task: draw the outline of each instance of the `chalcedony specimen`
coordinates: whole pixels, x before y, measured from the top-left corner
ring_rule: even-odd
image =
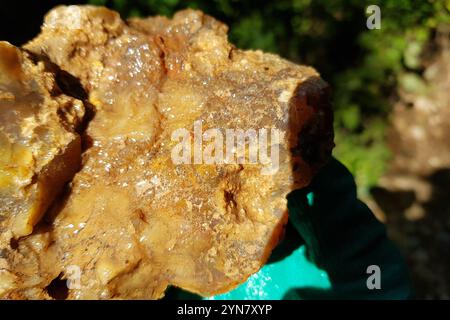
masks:
[[[6,297],[23,298],[47,298],[49,285],[54,278],[70,279],[68,299],[161,298],[169,284],[206,296],[228,291],[243,282],[263,265],[278,241],[287,218],[287,193],[307,185],[315,173],[329,158],[333,144],[332,119],[326,84],[314,69],[294,64],[272,54],[238,49],[227,41],[227,26],[199,11],[187,10],[179,12],[171,19],[160,17],[122,21],[117,13],[104,8],[88,6],[57,7],[47,15],[40,34],[24,47],[38,57],[44,57],[79,81],[86,94],[85,102],[95,113],[83,133],[82,167],[72,180],[65,195],[56,202],[30,236],[18,239],[16,248],[5,250],[6,261],[13,255],[15,268],[21,271],[9,285],[0,284]],[[17,258],[18,254],[24,255],[34,246],[35,262]],[[262,144],[267,147],[254,160],[250,161],[252,148],[261,149]],[[29,263],[40,265],[36,274],[23,266]],[[200,129],[200,141],[195,139],[196,127]],[[255,133],[260,143],[254,145]],[[226,149],[228,141],[233,147]]]

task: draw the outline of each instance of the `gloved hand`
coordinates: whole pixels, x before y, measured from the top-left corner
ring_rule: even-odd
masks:
[[[367,206],[357,199],[356,186],[350,172],[340,163],[336,159],[332,159],[313,180],[309,187],[291,193],[288,198],[290,220],[305,241],[308,258],[319,268],[326,271],[331,285],[328,290],[318,290],[312,287],[291,289],[286,296],[302,298],[339,299],[406,299],[412,296],[407,269],[399,252],[387,237],[384,225],[377,220]],[[380,289],[369,289],[367,282],[372,273],[366,273],[369,266],[379,267],[380,273]]]
[[[308,187],[291,193],[288,197],[289,221],[286,231],[285,238],[273,252],[269,261],[260,271],[252,276],[243,284],[230,292],[213,297],[211,299],[406,299],[411,297],[411,290],[404,262],[398,251],[387,238],[384,225],[377,220],[366,205],[357,199],[356,188],[352,175],[343,165],[333,158],[317,175]],[[368,289],[367,280],[373,274],[366,271],[369,266],[379,267],[381,289]],[[193,298],[196,296],[183,292],[170,290],[167,297],[186,298]]]

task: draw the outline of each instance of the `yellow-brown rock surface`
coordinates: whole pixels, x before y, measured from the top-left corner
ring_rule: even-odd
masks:
[[[296,65],[271,54],[237,49],[227,41],[227,26],[198,11],[187,10],[179,12],[172,18],[154,17],[123,22],[117,13],[103,8],[84,6],[57,7],[47,15],[40,35],[24,47],[32,53],[46,58],[79,80],[96,112],[84,133],[87,149],[83,154],[82,168],[75,176],[65,197],[51,209],[38,231],[18,241],[18,247],[12,251],[25,253],[31,246],[36,254],[35,262],[16,257],[14,263],[22,272],[6,295],[13,298],[47,297],[46,288],[57,275],[68,278],[74,268],[79,270],[80,281],[68,291],[70,299],[136,298],[161,298],[169,284],[206,296],[228,291],[243,282],[263,265],[277,242],[287,217],[287,193],[307,185],[316,171],[329,157],[333,143],[331,113],[327,98],[327,87],[313,68]],[[269,157],[270,163],[237,161],[236,154],[221,158],[218,146],[225,145],[226,129],[264,130],[280,132],[279,142],[270,135],[267,155],[277,150],[278,159]],[[203,136],[202,157],[190,156],[187,164],[174,161],[174,152],[181,142],[172,135],[184,129],[189,146],[196,148],[194,125],[200,124],[203,135],[209,128],[223,135],[223,143],[218,143],[219,136]],[[31,269],[23,266],[28,263],[40,265],[36,276]],[[207,149],[216,161],[207,164]]]
[[[43,61],[36,61],[33,56],[5,42],[0,42],[0,214],[0,295],[12,287],[16,277],[5,259],[7,249],[17,238],[31,234],[34,226],[39,220],[66,183],[71,180],[79,168],[81,160],[81,140],[75,130],[84,116],[84,106],[82,102],[62,93],[55,78],[55,67]]]

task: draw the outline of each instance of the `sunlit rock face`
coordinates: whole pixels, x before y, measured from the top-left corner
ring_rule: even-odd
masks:
[[[58,85],[56,77],[57,68],[47,62],[39,61],[32,55],[5,42],[0,42],[0,296],[15,287],[17,278],[15,274],[15,260],[18,256],[9,249],[17,238],[31,234],[34,226],[39,220],[66,183],[71,180],[80,166],[81,158],[81,140],[76,131],[84,117],[85,111],[83,102],[65,94]],[[31,268],[37,262],[29,262]],[[26,259],[31,259],[33,254],[30,253]]]
[[[19,237],[28,235],[32,232],[34,224],[38,221],[63,185],[72,178],[79,167],[81,156],[80,138],[75,130],[84,115],[84,106],[82,102],[64,94],[58,86],[51,65],[34,61],[32,56],[6,42],[0,42],[0,202],[0,223],[5,237]]]
[[[307,185],[315,173],[329,158],[333,144],[332,124],[326,85],[313,68],[296,65],[271,54],[239,50],[227,41],[227,26],[198,11],[187,10],[179,12],[171,19],[160,17],[122,21],[117,13],[106,9],[88,6],[57,7],[47,15],[40,35],[24,47],[34,54],[45,57],[64,71],[78,79],[86,94],[85,104],[91,106],[95,113],[83,134],[85,147],[81,170],[75,175],[65,196],[55,203],[37,232],[20,240],[15,251],[25,253],[32,246],[37,254],[35,261],[15,257],[15,266],[24,270],[5,291],[6,296],[23,298],[47,297],[46,288],[57,275],[71,279],[68,299],[161,298],[169,284],[206,296],[228,291],[243,282],[263,265],[278,241],[287,218],[287,193]],[[39,264],[39,273],[35,276],[27,264]],[[244,139],[237,137],[244,131]]]

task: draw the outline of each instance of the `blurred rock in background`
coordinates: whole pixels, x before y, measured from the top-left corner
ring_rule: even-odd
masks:
[[[399,89],[399,101],[395,104],[391,117],[391,131],[389,135],[389,143],[393,155],[388,172],[378,182],[378,186],[371,191],[376,203],[371,203],[377,213],[381,211],[381,219],[386,222],[392,239],[397,243],[407,258],[418,298],[450,299],[450,276],[449,272],[450,262],[450,25],[441,25],[436,31],[433,41],[425,51],[423,78],[410,76]]]

